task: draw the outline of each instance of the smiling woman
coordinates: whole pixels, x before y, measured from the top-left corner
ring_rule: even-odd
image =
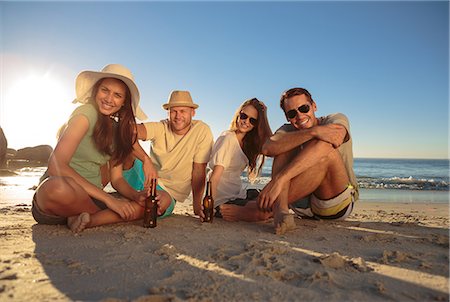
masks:
[[[58,129],[67,119],[74,106],[70,100],[74,98],[73,89],[67,85],[63,85],[62,81],[56,79],[47,73],[37,74],[31,74],[15,81],[11,87],[5,87],[5,94],[3,95],[1,115],[1,126],[4,131],[8,141],[8,147],[16,149],[43,144],[48,144],[55,147],[56,141],[56,134]]]

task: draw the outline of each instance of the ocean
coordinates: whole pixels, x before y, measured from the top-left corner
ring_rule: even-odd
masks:
[[[354,161],[354,169],[360,190],[360,199],[370,201],[403,202],[449,202],[449,159],[396,159],[374,158],[356,158]],[[263,168],[261,176],[255,183],[257,185],[263,185],[270,181],[272,158],[267,158]],[[243,177],[246,182],[247,178]]]
[[[404,202],[428,202],[449,203],[449,160],[445,159],[388,159],[366,158],[356,158],[354,161],[354,169],[360,189],[360,200],[365,201]],[[14,170],[15,175],[8,176],[6,175],[0,176],[0,186],[3,187],[3,192],[9,188],[16,190],[27,190],[38,184],[39,178],[45,171],[46,167],[28,167]],[[272,158],[267,158],[262,171],[262,175],[255,181],[254,186],[261,188],[270,181]],[[249,185],[246,177],[242,175],[243,182]]]

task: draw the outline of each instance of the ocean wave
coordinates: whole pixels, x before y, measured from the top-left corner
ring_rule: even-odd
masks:
[[[407,177],[403,178],[401,177],[383,178],[357,177],[358,187],[365,189],[387,189],[410,190],[424,190],[449,191],[450,187],[448,181],[440,179],[416,179],[412,177]],[[258,177],[252,185],[261,186],[266,185],[271,179],[270,177],[266,176]],[[247,184],[249,183],[247,177],[243,176],[242,181]]]
[[[449,182],[444,180],[436,179],[418,179],[411,177],[374,178],[366,177],[362,177],[357,179],[360,188],[373,189],[392,189],[415,190],[430,190],[445,191],[449,191]]]

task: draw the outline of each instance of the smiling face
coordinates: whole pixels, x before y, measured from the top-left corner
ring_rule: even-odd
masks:
[[[305,129],[310,128],[317,124],[317,121],[315,117],[315,111],[317,110],[315,102],[310,103],[305,93],[300,95],[296,95],[289,98],[285,100],[284,105],[284,109],[285,113],[291,110],[295,110],[296,115],[292,118],[287,117],[288,121],[297,129]],[[308,112],[303,113],[298,110],[299,106],[300,107],[304,105],[309,105],[310,108]]]
[[[127,86],[121,81],[117,79],[111,78],[106,78],[101,81],[96,94],[95,99],[96,103],[101,114],[106,115],[111,115],[119,111],[124,104],[126,100],[127,92]]]
[[[171,107],[169,110],[169,121],[171,128],[174,133],[178,135],[182,135],[186,134],[189,130],[192,122],[192,118],[195,114],[195,110],[190,107],[184,107],[179,106],[175,107]]]
[[[236,126],[236,130],[237,132],[246,133],[250,132],[257,124],[258,116],[258,112],[256,108],[252,105],[248,105],[244,107],[243,107],[239,114],[237,118]]]

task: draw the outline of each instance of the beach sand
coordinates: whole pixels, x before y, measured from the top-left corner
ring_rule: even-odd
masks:
[[[358,202],[354,212],[347,221],[339,222],[294,219],[298,229],[281,236],[274,235],[271,221],[264,223],[229,223],[217,218],[212,224],[202,224],[193,216],[190,203],[178,203],[173,216],[159,221],[156,229],[144,229],[139,221],[89,229],[75,236],[64,226],[37,225],[31,215],[29,205],[33,191],[11,186],[0,186],[0,203],[0,301],[70,301],[74,300],[93,301],[340,301],[449,301],[449,217],[447,204],[419,204],[371,202]]]

